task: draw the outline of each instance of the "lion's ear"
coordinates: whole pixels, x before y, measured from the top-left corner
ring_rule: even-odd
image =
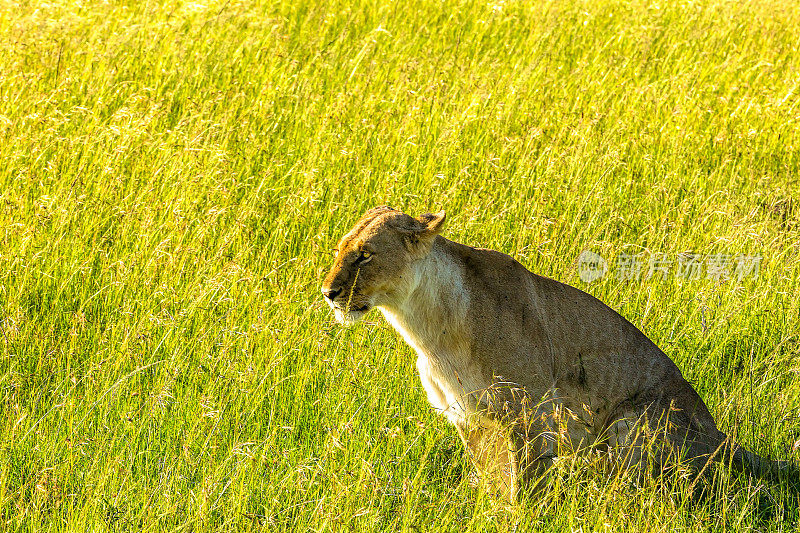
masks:
[[[444,226],[446,218],[446,214],[443,210],[435,214],[427,213],[422,215],[417,219],[424,227],[423,232],[430,234],[433,236],[440,233]]]
[[[430,250],[437,234],[443,229],[446,216],[444,211],[434,214],[426,214],[422,215],[416,219],[412,219],[415,227],[404,232],[404,242],[407,248],[415,255],[419,257],[424,257]]]

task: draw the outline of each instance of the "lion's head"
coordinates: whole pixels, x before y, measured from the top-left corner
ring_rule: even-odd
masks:
[[[436,236],[443,226],[446,213],[427,214],[414,218],[387,206],[382,206],[367,211],[351,230],[340,240],[335,249],[335,261],[322,286],[322,292],[327,303],[334,309],[336,318],[341,323],[350,323],[360,320],[372,307],[396,303],[404,295],[409,293],[414,282],[411,268],[414,262],[427,256]]]

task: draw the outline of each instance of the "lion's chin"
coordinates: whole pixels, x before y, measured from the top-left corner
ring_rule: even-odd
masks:
[[[367,306],[363,308],[355,310],[351,309],[348,313],[344,310],[339,308],[334,308],[335,319],[339,324],[346,325],[351,325],[356,323],[364,317],[369,310]]]

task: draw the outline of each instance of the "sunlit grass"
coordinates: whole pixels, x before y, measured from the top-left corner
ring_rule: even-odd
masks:
[[[428,407],[408,348],[376,312],[355,328],[339,328],[320,299],[319,286],[335,242],[368,207],[387,203],[411,213],[447,210],[449,239],[508,252],[532,270],[588,290],[628,317],[670,355],[706,401],[722,429],[764,456],[791,458],[800,439],[798,259],[800,238],[800,7],[794,2],[555,0],[548,2],[394,2],[0,3],[0,466],[0,529],[189,531],[243,529],[285,530],[612,531],[792,529],[798,514],[797,494],[780,483],[756,483],[715,472],[709,498],[692,503],[686,485],[607,478],[582,459],[569,457],[522,506],[508,507],[469,485],[469,462],[453,429]],[[620,280],[613,273],[590,286],[578,280],[577,256],[588,248],[613,261],[625,252],[760,255],[760,272],[741,281],[675,277]]]

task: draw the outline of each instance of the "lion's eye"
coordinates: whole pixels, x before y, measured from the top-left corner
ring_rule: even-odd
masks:
[[[360,263],[361,262],[366,262],[371,258],[373,254],[371,252],[367,251],[361,251],[359,258]]]

